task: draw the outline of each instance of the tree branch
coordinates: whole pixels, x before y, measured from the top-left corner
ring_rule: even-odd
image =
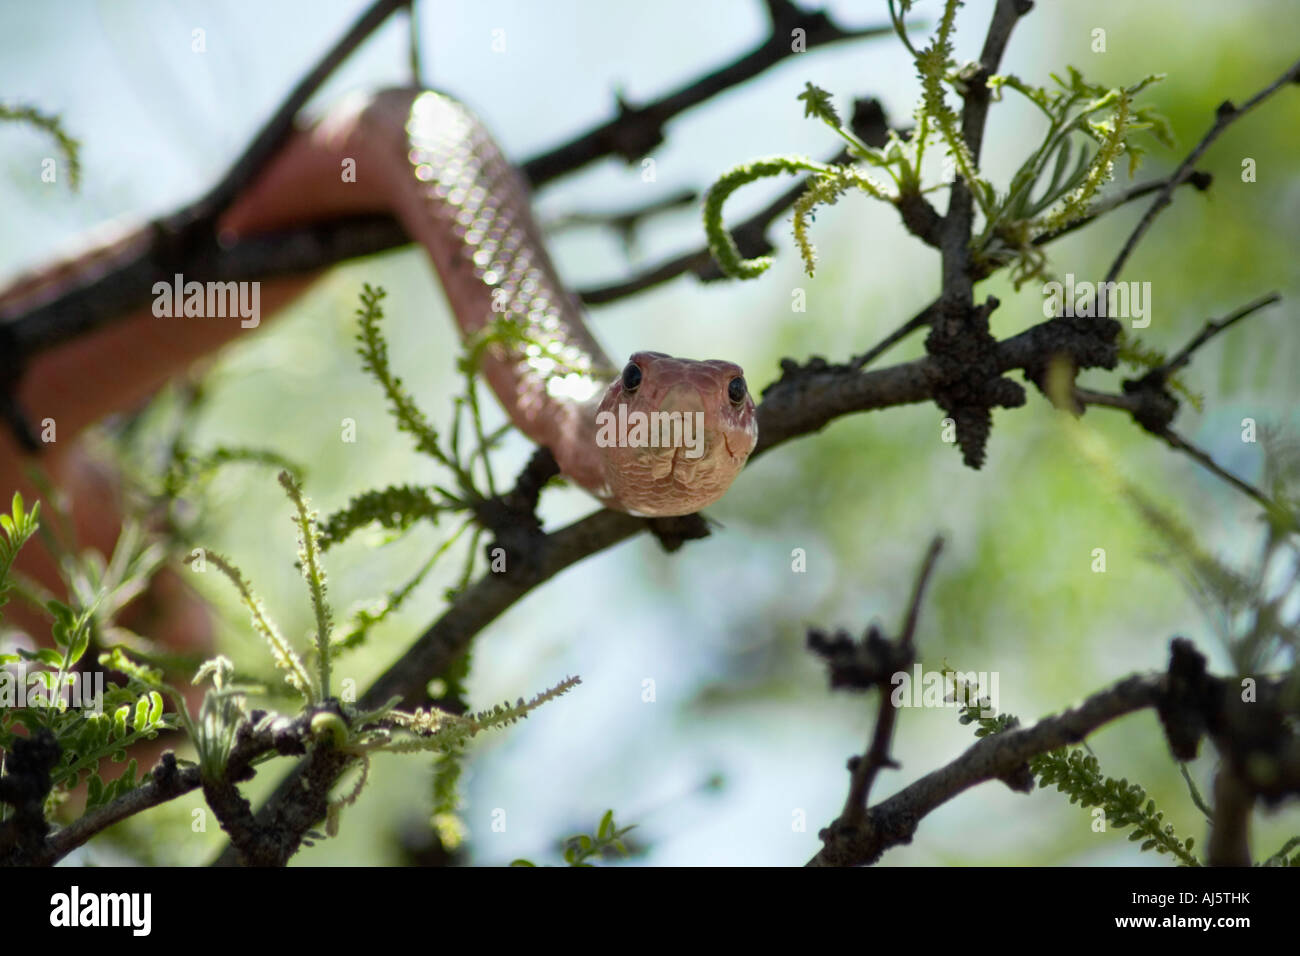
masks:
[[[963,79],[966,84],[962,114],[962,134],[969,148],[972,161],[978,164],[990,100],[987,78],[996,73],[1013,29],[1020,18],[1032,9],[1032,0],[997,0],[977,69]],[[952,184],[941,244],[943,259],[943,300],[968,309],[973,302],[974,279],[970,269],[970,243],[973,220],[973,199],[967,184],[958,177]]]
[[[1269,305],[1281,301],[1280,293],[1272,292],[1241,307],[1221,320],[1208,320],[1203,330],[1161,368],[1166,377],[1176,372],[1189,362],[1193,353],[1221,332],[1225,331],[1240,320]]]
[[[1193,168],[1208,148],[1228,126],[1254,108],[1286,84],[1300,82],[1300,60],[1293,64],[1276,80],[1253,96],[1239,108],[1226,99],[1218,108],[1214,122],[1205,135],[1179,166],[1142,217],[1124,244],[1106,275],[1106,283],[1116,279],[1126,261],[1150,227],[1159,213],[1170,203],[1174,189],[1193,175]]]
[[[1041,246],[1089,225],[1099,217],[1122,206],[1161,191],[1173,181],[1172,177],[1131,187],[1118,194],[1095,203],[1086,214],[1057,230],[1040,234],[1033,241],[1034,245]],[[1214,178],[1208,172],[1194,171],[1180,183],[1175,183],[1175,188],[1180,185],[1190,185],[1200,192],[1207,191],[1212,184]]]
[[[882,768],[898,766],[889,755],[897,713],[892,697],[889,674],[882,674],[883,679],[875,685],[881,700],[872,741],[865,756],[857,760],[853,767],[849,791],[841,818],[849,825],[859,824],[866,813],[871,790],[877,775]],[[911,599],[897,643],[897,657],[898,661],[915,660],[914,637],[926,586],[943,547],[943,538],[935,537],[930,544],[915,582]]]
[[[664,141],[663,126],[672,118],[726,90],[744,83],[794,54],[792,30],[804,30],[807,50],[839,42],[890,34],[893,28],[885,25],[854,29],[842,28],[821,11],[803,11],[788,0],[774,0],[767,4],[772,28],[763,42],[739,59],[641,107],[634,107],[619,99],[619,113],[614,118],[567,143],[524,163],[522,168],[528,179],[536,186],[557,178],[604,156],[617,155],[631,162],[639,159]]]
[[[690,252],[681,254],[613,284],[578,291],[579,298],[586,304],[592,306],[604,304],[642,292],[689,272],[703,282],[711,282],[725,278],[714,259],[708,245],[704,245]],[[732,230],[734,237],[742,255],[749,257],[765,255],[774,248],[766,235],[770,226],[806,192],[809,177],[805,177],[779,195]],[[872,97],[855,100],[851,126],[855,134],[869,145],[879,147],[887,141],[889,128],[880,102]],[[852,156],[847,149],[842,149],[827,161],[834,166],[849,162]]]
[[[223,249],[211,229],[216,217],[281,143],[298,111],[323,79],[393,11],[408,5],[408,0],[376,0],[332,50],[301,80],[219,184],[202,199],[158,220],[117,234],[114,241],[56,265],[46,286],[37,296],[23,295],[0,305],[0,400],[9,394],[26,358],[133,313],[151,300],[153,284],[179,272],[202,281],[236,281],[311,274],[338,262],[410,244],[409,237],[392,216],[353,217],[241,240]],[[762,44],[735,61],[639,109],[624,105],[618,117],[522,165],[523,172],[535,188],[609,154],[636,159],[662,141],[662,127],[668,120],[794,55],[790,30],[804,29],[806,49],[893,32],[890,26],[845,29],[821,12],[805,12],[786,0],[778,0],[768,8],[774,18],[772,32]],[[26,424],[7,400],[0,404],[0,413],[21,432]]]
[[[113,801],[87,813],[71,824],[51,834],[38,855],[18,862],[24,865],[51,866],[104,830],[122,820],[200,788],[203,784],[198,766],[181,768],[170,751],[161,756],[148,781]],[[293,718],[284,717],[267,721],[252,720],[243,726],[227,763],[228,777],[233,780],[243,778],[252,761],[265,754],[298,755],[305,753],[312,719],[324,708],[314,708]]]
[[[973,786],[1011,775],[1031,757],[1082,741],[1088,734],[1114,719],[1159,704],[1166,682],[1165,674],[1134,675],[1086,699],[1082,704],[1059,715],[1045,718],[1030,728],[1009,730],[982,738],[951,763],[932,772],[868,810],[864,824],[855,828],[831,826],[822,832],[824,847],[811,859],[809,866],[841,866],[871,864],[891,847],[910,842],[922,819],[936,808]]]

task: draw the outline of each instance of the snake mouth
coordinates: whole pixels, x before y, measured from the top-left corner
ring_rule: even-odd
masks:
[[[687,449],[683,446],[678,446],[673,449],[671,459],[669,474],[669,480],[675,482],[678,478],[678,467],[682,462]],[[699,459],[694,459],[694,461],[699,461]]]

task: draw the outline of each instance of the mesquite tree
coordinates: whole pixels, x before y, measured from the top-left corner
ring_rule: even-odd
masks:
[[[777,225],[787,213],[810,288],[818,272],[815,213],[858,193],[897,211],[898,227],[940,259],[924,290],[930,302],[871,347],[781,361],[779,375],[748,373],[762,388],[756,461],[781,456],[789,444],[851,414],[921,404],[935,413],[934,441],[975,471],[997,456],[993,427],[1039,399],[1051,405],[1058,437],[1098,494],[1120,500],[1203,606],[1230,669],[1214,674],[1196,640],[1160,634],[1165,670],[1121,676],[1061,712],[1034,722],[1003,707],[986,675],[924,655],[927,594],[944,585],[944,538],[908,546],[920,569],[884,610],[902,615],[898,627],[807,628],[805,648],[829,670],[830,687],[874,695],[876,714],[866,750],[850,757],[844,808],[822,828],[814,864],[865,864],[912,840],[929,812],[983,781],[1026,793],[1052,786],[1086,809],[1092,832],[1114,829],[1181,864],[1298,864],[1297,837],[1277,849],[1251,846],[1250,822],[1260,808],[1284,805],[1300,791],[1300,614],[1300,454],[1285,432],[1245,424],[1263,477],[1248,481],[1174,427],[1184,405],[1210,405],[1187,376],[1198,349],[1281,298],[1265,293],[1206,323],[1173,352],[1151,344],[1152,280],[1131,273],[1130,259],[1177,195],[1216,187],[1199,163],[1242,117],[1295,101],[1300,64],[1231,92],[1167,176],[1128,184],[1150,151],[1175,149],[1171,125],[1160,113],[1160,76],[1138,68],[1116,85],[1068,64],[1045,76],[1009,73],[1002,64],[1029,0],[996,0],[977,60],[961,62],[953,46],[959,30],[978,31],[957,0],[935,5],[933,22],[917,24],[910,0],[891,0],[883,26],[852,30],[784,0],[767,0],[768,36],[733,63],[640,107],[621,102],[617,117],[520,167],[536,189],[605,155],[638,164],[662,142],[670,119],[782,61],[823,46],[874,37],[899,44],[916,70],[921,96],[906,123],[887,116],[879,101],[824,88],[807,75],[791,108],[831,130],[840,146],[821,160],[785,153],[716,169],[692,248],[580,295],[590,306],[630,298],[683,274],[718,284],[748,279],[783,303],[802,302],[808,288],[780,287]],[[0,604],[20,597],[44,616],[49,638],[0,653],[11,697],[0,710],[0,860],[13,864],[53,864],[119,822],[198,791],[230,840],[223,862],[282,865],[312,841],[337,835],[366,785],[374,753],[433,754],[430,825],[442,853],[455,853],[462,834],[462,771],[476,735],[566,707],[577,676],[511,691],[517,702],[485,707],[470,694],[471,646],[496,618],[571,566],[638,534],[656,538],[660,563],[720,530],[702,515],[653,520],[605,509],[549,530],[537,512],[558,471],[544,448],[512,479],[503,478],[500,451],[507,429],[495,427],[480,388],[481,351],[502,343],[528,349],[528,330],[503,320],[467,347],[455,364],[462,386],[449,409],[430,406],[412,385],[421,369],[388,341],[403,318],[376,279],[352,285],[354,350],[391,416],[390,440],[411,442],[438,475],[352,489],[349,502],[321,516],[308,501],[314,471],[279,448],[196,442],[206,391],[197,379],[162,403],[104,431],[133,497],[132,516],[107,558],[79,546],[50,486],[37,506],[16,493],[0,523]],[[410,242],[390,217],[338,218],[218,243],[217,220],[277,150],[308,97],[401,2],[376,2],[295,89],[221,182],[200,200],[159,220],[93,278],[13,305],[0,294],[5,415],[20,444],[40,448],[42,423],[27,421],[17,387],[34,358],[106,327],[149,301],[155,278],[180,274],[213,281],[296,275]],[[296,559],[311,612],[305,640],[278,625],[236,557],[210,549],[214,483],[241,463],[277,474],[297,537]],[[1133,433],[1149,436],[1244,496],[1260,519],[1258,554],[1243,563],[1218,558],[1205,542],[1207,527],[1171,509],[1084,417],[1092,407],[1123,412]],[[223,578],[259,641],[197,661],[123,624],[134,600],[176,569]],[[1157,713],[1173,763],[1195,760],[1205,737],[1220,760],[1204,798],[1185,765],[1186,801],[1206,814],[1209,839],[1178,831],[1142,785],[1110,776],[1085,738],[1144,709]],[[433,529],[419,565],[343,616],[335,611],[325,581],[336,548],[378,529],[390,540]],[[893,739],[910,706],[946,708],[979,738],[956,758],[925,772]],[[458,557],[439,611],[362,689],[346,669]],[[1057,242],[1123,216],[1130,206],[1141,213],[1098,281],[1078,280]],[[1036,134],[1015,144],[1006,176],[983,166],[989,115],[1016,101],[1033,108]],[[78,144],[47,104],[7,104],[0,116],[50,135],[73,186],[84,175]],[[637,850],[612,810],[562,849],[573,866]],[[656,197],[615,214],[569,217],[634,236],[646,220],[693,203],[694,192]],[[977,286],[1000,281],[1012,292],[1041,290],[1042,313],[1020,331],[998,333],[1003,303]],[[15,567],[41,528],[58,556],[64,593],[50,593]],[[744,221],[728,222],[723,207],[761,180],[788,176],[797,181]],[[874,481],[869,449],[847,448],[834,463],[847,481]],[[283,773],[292,768],[256,813],[240,787],[252,778]],[[787,574],[805,571],[806,547],[764,543]],[[924,333],[923,355],[883,366],[884,352]],[[64,691],[99,677],[99,708],[81,708]],[[872,794],[882,772],[901,767],[907,779],[887,798]],[[981,583],[1011,602],[1015,583],[992,576]],[[1090,552],[1091,572],[1107,571],[1104,548]],[[419,43],[412,42],[412,70],[420,81]],[[1186,331],[1206,315],[1176,317]],[[264,547],[295,553],[274,535]]]

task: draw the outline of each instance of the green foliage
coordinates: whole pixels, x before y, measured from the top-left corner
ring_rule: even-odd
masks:
[[[368,777],[370,752],[431,752],[445,756],[434,823],[449,834],[455,821],[455,792],[458,760],[470,739],[483,731],[512,724],[581,681],[574,676],[530,699],[463,716],[422,708],[410,713],[395,710],[396,699],[375,710],[362,713],[352,704],[341,704],[344,716],[324,711],[314,714],[311,725],[313,738],[362,759],[361,773],[350,791],[327,806],[326,833],[336,835],[342,810],[357,800]],[[317,519],[296,478],[285,470],[278,478],[294,506],[298,541],[298,564],[308,589],[316,619],[317,680],[313,681],[294,648],[286,641],[240,571],[226,556],[200,550],[191,560],[210,562],[233,583],[250,612],[254,629],[263,637],[287,683],[301,694],[308,706],[330,699],[330,662],[341,650],[363,641],[366,631],[389,614],[423,578],[447,544],[380,609],[358,615],[348,636],[331,644],[333,613],[327,601],[325,574],[319,562],[323,538]],[[216,780],[226,768],[240,728],[247,719],[246,698],[255,688],[230,684],[234,665],[222,656],[200,667],[195,684],[210,676],[214,687],[206,694],[197,721],[182,715],[198,750],[203,775]]]
[[[1281,866],[1300,867],[1300,852],[1297,852],[1288,859],[1288,854],[1300,847],[1300,836],[1293,836],[1277,851],[1261,863],[1262,866]]]
[[[1115,159],[1127,154],[1131,177],[1144,150],[1134,136],[1147,130],[1163,142],[1171,142],[1167,121],[1146,107],[1134,108],[1132,98],[1160,77],[1152,76],[1128,87],[1109,89],[1088,82],[1071,66],[1065,79],[1051,75],[1059,90],[1032,86],[1011,75],[989,77],[987,84],[995,101],[1005,87],[1024,95],[1047,116],[1048,128],[1039,147],[1024,160],[1003,194],[982,174],[961,130],[961,117],[948,98],[949,86],[964,95],[968,77],[953,60],[953,35],[959,0],[947,0],[932,42],[917,52],[902,25],[911,3],[889,4],[896,32],[913,57],[923,88],[914,133],[905,141],[892,131],[884,148],[868,147],[844,124],[828,92],[808,82],[800,96],[807,117],[821,120],[846,141],[851,160],[890,176],[892,192],[854,165],[832,166],[796,156],[778,156],[744,164],[724,173],[709,191],[704,204],[704,226],[710,248],[724,274],[741,279],[757,278],[772,264],[769,256],[743,261],[721,217],[724,201],[742,185],[787,173],[811,172],[806,190],[794,205],[793,232],[808,274],[814,273],[816,258],[807,230],[815,206],[833,203],[852,189],[897,206],[950,183],[922,186],[922,163],[928,146],[940,144],[952,162],[952,171],[968,188],[982,218],[982,233],[972,241],[972,253],[982,272],[1010,265],[1015,286],[1044,274],[1047,260],[1034,241],[1086,218],[1099,189],[1112,178]]]
[[[327,517],[320,532],[322,551],[343,541],[360,528],[373,523],[403,533],[424,518],[435,524],[448,512],[468,513],[471,522],[481,501],[496,495],[496,484],[487,454],[507,432],[508,425],[491,434],[485,434],[477,394],[478,365],[485,349],[494,344],[519,345],[510,329],[524,336],[518,324],[503,319],[490,325],[471,342],[457,365],[465,378],[464,394],[457,397],[447,447],[440,445],[439,435],[390,369],[388,346],[380,330],[384,289],[363,285],[357,339],[364,369],[376,379],[388,398],[390,410],[399,430],[415,437],[417,448],[453,472],[457,491],[436,484],[426,488],[406,485],[366,491],[354,496],[346,507]],[[370,627],[395,607],[391,596],[386,609],[358,615],[344,641],[347,647],[360,645]],[[461,578],[462,588],[472,575],[480,532],[476,527]],[[467,416],[475,438],[475,448],[462,449],[462,422]],[[464,525],[436,550],[434,558],[444,555],[465,529]],[[480,491],[474,470],[481,465],[485,488]],[[401,588],[392,593],[400,600],[410,593],[410,588]],[[431,568],[428,564],[410,586],[420,582]]]
[[[568,678],[527,701],[520,697],[514,705],[507,702],[473,714],[457,715],[434,709],[421,708],[411,712],[389,710],[380,714],[375,726],[361,730],[344,749],[357,753],[380,751],[399,753],[420,752],[448,753],[462,747],[473,737],[486,730],[508,726],[526,717],[542,705],[566,693],[582,681],[577,676]]]
[[[1130,335],[1128,329],[1121,329],[1117,341],[1119,360],[1129,367],[1139,371],[1145,371],[1166,367],[1168,360],[1167,356],[1161,351],[1147,345],[1135,336]],[[1175,374],[1166,378],[1166,384],[1181,395],[1199,412],[1204,411],[1204,396],[1191,390],[1184,380],[1181,374]]]
[[[615,854],[626,857],[630,852],[623,837],[637,826],[635,825],[619,828],[614,821],[614,812],[611,808],[603,815],[595,834],[579,834],[566,838],[563,842],[563,860],[569,867],[589,867],[594,865],[587,860],[609,857]],[[536,867],[536,863],[523,858],[512,861],[511,866],[522,867]]]
[[[437,433],[424,414],[402,387],[402,380],[391,372],[387,344],[379,331],[379,323],[383,317],[383,310],[379,303],[386,295],[386,290],[365,284],[361,296],[361,306],[357,311],[359,330],[356,337],[359,345],[357,350],[363,361],[363,368],[375,377],[384,389],[399,430],[413,436],[418,450],[443,463],[448,462],[439,446]]]
[[[738,189],[746,184],[785,173],[814,172],[826,182],[824,193],[829,194],[843,180],[862,181],[862,188],[869,192],[877,187],[848,167],[838,167],[795,156],[778,156],[737,166],[722,176],[709,190],[704,201],[704,223],[710,247],[724,273],[735,278],[750,279],[758,277],[770,267],[772,260],[767,256],[744,261],[722,219],[722,208],[727,198]],[[807,259],[814,258],[810,250],[804,254]],[[809,202],[804,209],[805,214],[812,208]],[[848,186],[840,185],[840,191]]]
[[[455,543],[473,522],[466,521],[454,534],[441,544],[433,554],[411,578],[380,600],[356,609],[351,616],[343,636],[331,643],[330,653],[335,656],[363,645],[371,630],[399,609],[433,569],[437,562]]]
[[[118,764],[126,760],[126,750],[140,741],[154,739],[162,731],[177,726],[173,715],[165,714],[162,695],[132,679],[124,685],[104,683],[102,695],[94,702],[100,709],[78,709],[97,688],[83,672],[77,674],[74,694],[69,672],[57,667],[34,669],[30,662],[24,674],[27,686],[25,707],[4,706],[0,711],[0,751],[11,750],[20,726],[30,733],[43,728],[51,731],[60,749],[60,757],[51,772],[51,799],[56,804],[85,776],[90,795],[89,810],[138,786],[134,759],[120,779],[107,784],[99,773],[100,763],[107,758]]]
[[[164,702],[151,671],[133,663],[120,648],[100,657],[101,665],[125,674],[126,684],[108,683],[103,674],[77,669],[90,647],[94,620],[110,589],[105,584],[86,606],[76,607],[51,598],[44,605],[52,619],[51,634],[55,647],[0,655],[0,666],[22,662],[22,667],[7,671],[0,687],[0,753],[11,749],[21,730],[27,733],[49,730],[61,753],[51,772],[51,805],[58,802],[84,778],[88,788],[88,810],[130,791],[139,784],[135,760],[115,780],[106,783],[99,773],[101,761],[125,762],[127,748],[176,725],[173,716],[164,712]],[[39,530],[39,501],[27,513],[20,494],[14,493],[10,514],[0,514],[0,600],[8,589],[7,578],[20,548]]]
[[[209,678],[213,686],[204,696],[197,720],[192,720],[182,702],[181,711],[192,742],[197,752],[200,772],[205,780],[216,781],[222,779],[238,737],[239,729],[246,716],[246,697],[253,689],[231,683],[235,665],[227,658],[220,655],[204,663],[195,674],[192,682],[196,687]]]
[[[472,575],[482,529],[475,525],[475,505],[497,493],[488,455],[510,427],[506,425],[489,435],[484,431],[477,391],[478,367],[487,349],[493,346],[519,350],[534,344],[527,326],[506,316],[488,325],[470,341],[457,366],[465,378],[464,395],[457,396],[446,448],[441,445],[439,435],[391,370],[388,345],[381,331],[383,289],[364,284],[357,313],[359,326],[356,338],[363,365],[384,391],[399,430],[415,437],[417,448],[452,471],[457,491],[437,484],[429,486],[395,485],[354,494],[346,506],[329,515],[319,526],[319,550],[324,552],[371,524],[402,534],[425,519],[435,525],[448,513],[466,513],[466,520],[438,546],[417,573],[380,600],[354,610],[342,636],[330,643],[331,656],[361,646],[372,629],[399,608],[468,529],[474,530],[458,586],[448,591],[448,600],[465,587]],[[475,440],[474,448],[462,448],[463,423],[467,418]],[[474,473],[481,463],[485,489],[480,491]],[[558,371],[592,371],[558,366]]]
[[[359,529],[373,523],[391,530],[404,531],[423,519],[428,519],[436,524],[438,518],[447,508],[435,500],[426,489],[410,485],[401,485],[366,491],[353,497],[346,507],[330,515],[323,524],[321,530],[322,549],[326,550],[344,541]]]
[[[917,158],[915,167],[919,170],[925,139],[931,131],[937,132],[953,160],[955,170],[969,186],[973,195],[987,218],[992,218],[990,197],[992,189],[981,177],[960,128],[960,117],[948,103],[944,88],[945,83],[953,83],[956,78],[949,73],[954,69],[952,38],[957,10],[961,5],[961,0],[947,0],[933,41],[916,56],[915,61],[922,87],[922,99],[917,111],[918,125],[918,144],[922,151]],[[927,122],[923,131],[919,124],[923,117]]]
[[[240,569],[227,558],[215,552],[204,552],[191,558],[191,563],[203,562],[210,563],[229,579],[239,593],[241,601],[249,611],[254,629],[268,645],[275,667],[284,672],[283,677],[286,683],[301,695],[307,703],[315,702],[318,698],[316,689],[301,660],[297,653],[281,634],[259,598],[255,595]]]
[[[300,485],[288,471],[279,473],[279,480],[296,507],[295,523],[298,531],[298,565],[308,587],[317,626],[315,642],[319,663],[320,698],[325,700],[330,697],[330,661],[329,642],[333,627],[332,613],[325,599],[326,577],[318,559],[321,549],[316,513],[311,511]]]
[[[1012,178],[1006,195],[995,199],[992,210],[985,210],[985,227],[974,248],[990,269],[1012,263],[1012,279],[1017,288],[1029,279],[1045,277],[1045,258],[1034,241],[1055,233],[1086,217],[1100,188],[1113,177],[1114,162],[1122,155],[1127,155],[1129,176],[1133,176],[1145,151],[1135,134],[1147,131],[1166,146],[1174,142],[1166,119],[1148,107],[1133,108],[1133,98],[1163,76],[1153,74],[1128,87],[1108,88],[1087,82],[1076,68],[1068,66],[1066,79],[1050,74],[1056,89],[1031,85],[1012,75],[994,75],[987,81],[995,101],[1006,88],[1024,96],[1045,115],[1048,124],[1039,148],[1023,162]]]
[[[188,451],[182,443],[178,443],[173,449],[171,466],[164,475],[161,492],[168,499],[179,497],[183,492],[195,490],[210,482],[223,467],[230,464],[247,464],[273,467],[301,477],[302,469],[276,452],[265,449],[219,446],[203,454],[195,454]]]
[[[1009,714],[995,714],[991,699],[979,696],[977,687],[966,681],[962,673],[945,666],[940,670],[945,679],[945,686],[951,686],[952,690],[947,699],[958,705],[958,721],[963,725],[976,724],[975,736],[980,739],[1018,726],[1018,720]]]
[[[1139,785],[1104,776],[1096,757],[1080,748],[1063,748],[1030,758],[1029,767],[1041,789],[1052,785],[1082,807],[1103,807],[1108,825],[1119,828],[1133,827],[1128,839],[1134,842],[1143,840],[1141,851],[1155,850],[1159,854],[1172,853],[1183,865],[1196,866],[1200,864],[1192,853],[1194,839],[1179,840],[1172,825],[1163,823],[1163,814]],[[960,673],[945,666],[942,673],[952,682],[953,692],[948,699],[959,704],[959,722],[965,725],[976,724],[975,737],[982,738],[1019,727],[1019,720],[1011,714],[995,714],[990,699],[978,697],[978,689],[962,679]]]
[[[36,502],[30,512],[25,511],[22,495],[15,492],[12,499],[11,514],[6,514],[0,511],[0,532],[4,533],[0,541],[0,609],[8,602],[8,595],[13,586],[9,580],[9,575],[19,550],[36,532],[39,526],[40,501]]]
[[[1160,854],[1172,853],[1183,865],[1196,866],[1201,865],[1192,852],[1194,844],[1193,837],[1180,841],[1171,824],[1163,823],[1163,815],[1139,784],[1103,776],[1096,757],[1079,749],[1064,748],[1030,759],[1030,766],[1042,788],[1052,785],[1082,807],[1102,807],[1107,821],[1113,827],[1133,827],[1128,839],[1133,842],[1142,841],[1140,849],[1145,852],[1153,849]]]
[[[25,105],[0,103],[0,121],[7,121],[25,123],[43,131],[54,139],[67,164],[69,185],[74,192],[79,188],[81,175],[80,152],[80,143],[65,132],[59,117],[41,112],[34,107]]]
[[[1098,474],[1129,502],[1163,546],[1154,556],[1179,576],[1229,654],[1238,675],[1258,675],[1285,666],[1300,698],[1300,622],[1286,612],[1300,593],[1300,445],[1300,441],[1272,430],[1262,430],[1260,437],[1264,461],[1264,488],[1269,500],[1263,510],[1263,540],[1256,559],[1238,568],[1207,550],[1190,524],[1160,505],[1146,487],[1122,475],[1114,457],[1099,437],[1071,418],[1062,421]]]
[[[454,848],[463,836],[463,829],[455,813],[458,803],[456,790],[464,748],[472,737],[486,730],[508,726],[580,683],[580,678],[570,677],[526,702],[521,697],[514,706],[507,703],[470,715],[456,715],[433,709],[418,709],[409,713],[395,709],[397,698],[375,711],[359,713],[354,706],[344,704],[345,721],[332,714],[317,714],[312,723],[313,734],[342,751],[360,758],[362,765],[360,777],[348,794],[330,803],[327,818],[327,835],[337,835],[341,810],[356,802],[368,776],[370,754],[378,751],[397,753],[431,752],[442,756],[435,777],[435,806],[431,822],[448,848]]]
[[[458,748],[454,748],[437,756],[433,770],[432,787],[432,809],[430,823],[444,848],[450,852],[456,850],[463,843],[466,833],[466,828],[458,812],[462,804],[459,789],[465,758],[464,752]]]

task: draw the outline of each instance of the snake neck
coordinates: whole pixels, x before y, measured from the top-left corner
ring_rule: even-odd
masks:
[[[595,404],[617,370],[587,330],[581,306],[560,281],[532,213],[527,185],[474,114],[454,99],[431,91],[396,88],[344,102],[284,148],[223,223],[236,233],[346,213],[385,211],[393,213],[430,258],[464,341],[480,355],[479,370],[516,426],[532,440],[551,449],[565,475],[599,498],[605,486],[600,451],[593,443]],[[354,163],[355,182],[340,182],[340,165]]]
[[[686,514],[718,500],[743,465],[756,441],[755,411],[738,365],[717,360],[693,361],[651,352],[639,353],[645,385],[623,387],[615,367],[588,331],[580,304],[561,284],[531,211],[527,185],[474,115],[457,101],[438,93],[402,89],[352,99],[334,108],[313,128],[287,144],[226,220],[227,229],[269,228],[348,213],[386,211],[394,214],[432,261],[462,336],[511,421],[529,438],[552,451],[563,474],[610,507],[641,514]],[[596,414],[619,407],[657,416],[688,410],[704,422],[703,457],[695,458],[683,448],[600,436]],[[356,173],[351,181],[341,181],[339,170],[351,163]],[[740,397],[727,397],[738,382]]]

